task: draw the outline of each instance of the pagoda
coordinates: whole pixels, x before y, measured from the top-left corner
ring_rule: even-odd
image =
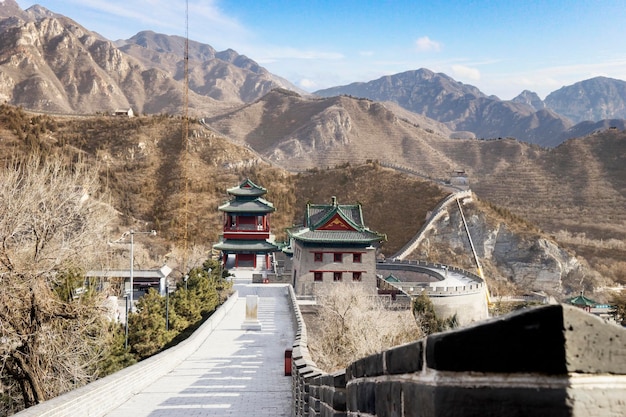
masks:
[[[289,250],[293,258],[293,287],[297,295],[315,295],[322,287],[340,282],[358,283],[372,291],[376,291],[376,249],[387,237],[371,230],[364,225],[361,204],[342,205],[338,204],[336,197],[332,197],[331,204],[307,204],[303,225],[287,230],[290,240]]]
[[[267,193],[266,189],[255,184],[247,178],[239,186],[228,189],[227,192],[232,199],[218,208],[223,214],[223,232],[221,241],[212,247],[221,251],[223,264],[226,269],[240,268],[256,270],[268,270],[272,269],[270,254],[278,250],[277,246],[271,242],[270,225],[270,215],[275,209],[273,205],[262,197]]]

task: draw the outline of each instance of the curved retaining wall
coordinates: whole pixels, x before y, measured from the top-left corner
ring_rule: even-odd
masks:
[[[447,268],[449,272],[455,272],[470,278],[472,282],[462,286],[444,286],[437,283],[426,283],[426,284],[406,282],[391,283],[380,279],[379,286],[386,289],[394,288],[401,291],[411,297],[419,295],[422,291],[426,291],[439,317],[450,317],[456,314],[459,324],[464,325],[483,320],[488,318],[487,286],[482,278],[475,274],[455,267],[419,261],[406,261],[393,260],[377,264],[377,271],[408,270],[427,274],[434,277],[440,281],[444,281],[444,275],[431,269],[440,269]]]
[[[237,301],[238,295],[236,292],[222,305],[191,336],[177,345],[158,354],[129,367],[79,388],[19,412],[14,416],[25,417],[98,417],[103,416],[126,401],[135,394],[175,368],[182,361],[197,350]]]
[[[412,270],[430,275],[441,281],[445,279],[444,274],[432,270],[435,269],[444,269],[461,274],[475,281],[474,286],[477,285],[484,286],[484,280],[478,275],[460,268],[437,263],[431,263],[423,261],[409,260],[392,260],[376,263],[377,272],[379,270]]]

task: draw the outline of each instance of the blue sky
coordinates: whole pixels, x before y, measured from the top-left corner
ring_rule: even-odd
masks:
[[[422,68],[445,73],[458,81],[478,87],[486,94],[493,94],[503,99],[511,99],[525,89],[536,92],[542,98],[559,87],[597,76],[604,76],[626,80],[626,0],[536,0],[495,1],[345,0],[272,1],[248,0],[189,0],[189,39],[209,44],[218,51],[230,48],[253,59],[274,73],[309,91],[360,81],[370,81],[386,75]],[[113,40],[128,38],[142,30],[186,36],[186,4],[185,0],[17,0],[23,10],[36,3],[74,19],[80,24]]]

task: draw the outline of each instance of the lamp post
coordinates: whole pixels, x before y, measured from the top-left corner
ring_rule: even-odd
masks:
[[[128,295],[125,295],[125,308],[126,306],[125,315],[125,347],[124,345],[125,350],[128,349],[128,311],[129,313],[128,304]]]

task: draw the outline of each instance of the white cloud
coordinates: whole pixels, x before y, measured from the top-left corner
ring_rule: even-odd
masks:
[[[303,78],[305,79],[301,79],[298,83],[299,86],[304,89],[310,91],[316,88],[317,87],[317,83],[314,81],[309,79]]]
[[[455,77],[467,79],[474,81],[480,80],[481,76],[480,71],[477,69],[469,67],[462,65],[452,65],[451,70]]]
[[[418,38],[415,42],[416,48],[418,52],[441,51],[441,43],[430,39],[428,36]]]

